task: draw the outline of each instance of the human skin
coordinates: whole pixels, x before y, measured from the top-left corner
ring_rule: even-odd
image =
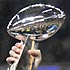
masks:
[[[11,64],[17,61],[20,57],[19,58],[20,54],[21,50],[22,51],[23,44],[21,43],[16,43],[13,47],[12,45],[11,51],[10,49],[9,54],[10,56],[6,58],[6,61],[10,64]],[[35,68],[37,68],[39,64],[40,63],[42,58],[41,57],[41,51],[38,49],[30,50],[32,49],[28,50],[28,54],[33,56],[35,59]],[[27,38],[24,37],[23,39],[23,36],[17,36],[17,37],[20,41],[21,39],[25,40]],[[23,50],[24,50],[24,49],[23,48]]]

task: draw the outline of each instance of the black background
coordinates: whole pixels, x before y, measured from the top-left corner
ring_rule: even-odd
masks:
[[[61,28],[55,35],[48,39],[42,42],[40,42],[39,47],[41,49],[42,53],[43,60],[42,62],[43,64],[48,63],[52,63],[56,62],[54,63],[65,62],[69,62],[70,60],[70,4],[69,0],[0,0],[0,63],[2,63],[6,62],[5,60],[8,55],[9,57],[9,54],[8,53],[11,48],[11,46],[15,44],[15,43],[19,41],[15,39],[8,35],[7,31],[6,31],[7,29],[6,28],[11,18],[21,9],[32,4],[40,3],[49,4],[53,5],[59,8],[64,11],[66,15],[66,19],[62,27]]]

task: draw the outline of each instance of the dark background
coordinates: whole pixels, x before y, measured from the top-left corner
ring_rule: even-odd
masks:
[[[9,55],[8,53],[11,48],[11,46],[15,44],[15,43],[19,41],[15,39],[8,35],[7,31],[6,31],[7,29],[6,28],[11,18],[21,9],[32,4],[40,3],[49,4],[53,5],[59,8],[64,11],[66,15],[66,19],[62,27],[61,28],[55,35],[48,39],[42,42],[40,42],[39,46],[40,50],[41,48],[42,54],[43,59],[41,64],[44,64],[42,65],[46,64],[53,63],[51,64],[57,63],[55,64],[60,63],[70,62],[70,2],[69,2],[70,0],[0,0],[0,63],[6,63],[5,58],[6,60],[7,55],[8,57]]]

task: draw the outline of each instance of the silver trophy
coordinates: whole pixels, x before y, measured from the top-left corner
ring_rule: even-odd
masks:
[[[21,10],[12,18],[7,27],[7,31],[12,37],[16,38],[18,38],[16,37],[20,35],[26,38],[26,42],[25,40],[23,45],[24,45],[26,49],[26,44],[28,40],[28,38],[31,39],[32,43],[31,49],[34,49],[35,48],[35,44],[39,42],[40,41],[42,41],[54,35],[60,28],[64,22],[64,21],[66,17],[63,11],[60,10],[60,9],[50,5],[42,4],[34,4],[36,5],[31,5],[27,7],[26,7]],[[27,64],[25,68],[28,70],[33,70],[33,67],[34,57],[30,55],[29,59],[29,63]],[[16,69],[20,59],[18,60],[18,61],[14,63],[10,66],[9,70],[18,70]],[[23,52],[23,50],[22,49],[20,56],[21,59],[21,56]],[[23,41],[22,39],[21,44]],[[34,38],[31,38],[32,37]]]

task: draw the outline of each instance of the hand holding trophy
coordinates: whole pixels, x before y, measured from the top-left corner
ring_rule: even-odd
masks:
[[[25,38],[26,38],[26,39],[23,46],[25,46],[26,49],[26,44],[28,40],[28,38],[30,38],[32,42],[32,44],[31,49],[34,50],[35,48],[35,44],[39,42],[40,41],[42,41],[54,35],[60,28],[64,22],[66,16],[65,16],[64,12],[60,10],[60,9],[50,5],[42,4],[34,4],[36,5],[31,5],[27,7],[26,7],[21,10],[12,18],[7,27],[7,32],[13,37],[18,39],[17,36],[21,35],[22,36]],[[28,70],[33,70],[34,57],[31,55],[29,57],[29,62],[26,66],[25,68]],[[17,70],[17,66],[19,62],[20,59],[19,60],[12,64],[9,70]],[[21,59],[21,56],[23,52],[23,51],[22,49],[20,56]],[[22,40],[21,42],[23,42],[23,40],[24,39],[19,39]]]

